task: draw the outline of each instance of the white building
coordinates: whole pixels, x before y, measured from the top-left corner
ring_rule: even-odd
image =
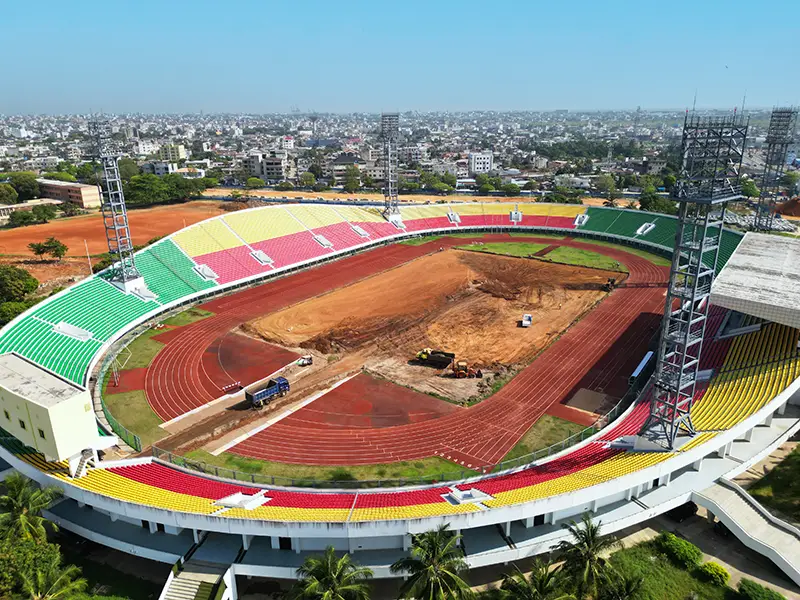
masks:
[[[280,148],[284,150],[293,149],[295,146],[295,139],[291,136],[283,136],[280,140]]]
[[[415,162],[419,162],[425,158],[427,154],[424,149],[418,145],[406,146],[398,149],[398,158],[400,162],[410,163]]]
[[[176,173],[182,177],[188,179],[197,179],[205,177],[205,170],[201,168],[189,167],[177,169]]]
[[[56,169],[61,160],[59,157],[53,156],[47,156],[45,157],[36,157],[23,162],[23,167],[25,170],[46,171],[51,171]]]
[[[471,152],[468,157],[469,163],[469,170],[470,174],[489,173],[493,168],[493,152]]]
[[[293,162],[286,151],[272,151],[267,153],[263,152],[251,152],[242,162],[243,168],[252,176],[258,177],[266,181],[273,180],[281,180],[293,178],[296,174]]]
[[[175,173],[177,170],[177,163],[157,161],[142,164],[141,167],[143,173],[148,174],[153,174],[159,176],[163,176],[167,174]]]
[[[156,153],[159,151],[160,145],[156,142],[149,140],[137,140],[134,145],[134,152],[138,155],[144,156]]]

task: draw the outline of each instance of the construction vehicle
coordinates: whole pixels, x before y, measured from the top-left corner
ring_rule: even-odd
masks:
[[[483,376],[481,370],[470,367],[466,361],[454,361],[452,367],[453,373],[456,378],[482,378]]]
[[[290,385],[288,381],[285,377],[277,377],[270,380],[262,387],[252,390],[245,390],[245,397],[253,409],[259,409],[269,404],[273,398],[285,396],[290,390]]]
[[[437,368],[445,368],[449,366],[455,358],[455,354],[436,349],[425,348],[416,354],[416,360],[425,365]]]
[[[520,326],[524,328],[526,328],[531,327],[532,323],[532,315],[527,313],[525,313],[522,318],[520,322]]]

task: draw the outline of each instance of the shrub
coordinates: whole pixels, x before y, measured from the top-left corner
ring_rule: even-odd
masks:
[[[718,586],[723,586],[727,585],[730,576],[726,569],[717,563],[715,562],[708,562],[701,565],[698,569],[698,573],[702,579],[703,578]]]
[[[671,533],[662,531],[657,537],[655,541],[658,548],[666,554],[677,565],[687,569],[690,569],[699,565],[702,558],[702,552],[698,547],[691,543],[678,537]]]
[[[786,600],[785,596],[748,579],[743,579],[739,583],[738,590],[740,597],[744,600]]]

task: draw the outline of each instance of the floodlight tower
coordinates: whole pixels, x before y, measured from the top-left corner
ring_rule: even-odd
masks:
[[[682,167],[675,186],[673,199],[679,203],[678,221],[656,366],[655,381],[649,416],[641,432],[643,437],[670,449],[674,448],[678,434],[682,431],[690,436],[695,434],[691,416],[712,283],[715,275],[727,203],[741,198],[739,176],[748,128],[748,121],[737,115],[722,117],[698,117],[687,113],[682,136]]]
[[[385,215],[399,214],[398,201],[398,150],[399,128],[399,113],[382,113],[381,118],[381,137],[383,144],[384,176],[385,182],[383,190],[385,203],[384,210]]]
[[[788,150],[793,138],[797,121],[797,109],[791,107],[773,108],[766,138],[766,147],[765,162],[760,184],[759,204],[753,224],[753,231],[770,231],[773,225],[777,193],[785,168]]]
[[[89,122],[89,132],[94,144],[94,155],[101,165],[106,184],[106,190],[100,189],[102,200],[101,206],[109,253],[113,261],[108,280],[126,292],[131,292],[142,284],[142,278],[135,265],[134,254],[118,163],[121,152],[111,138],[108,123],[97,117]]]

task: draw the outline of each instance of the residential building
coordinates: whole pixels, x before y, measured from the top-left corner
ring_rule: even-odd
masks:
[[[493,170],[493,152],[470,152],[468,157],[470,174],[488,173]]]
[[[156,142],[149,140],[137,140],[133,146],[133,150],[136,154],[141,156],[145,156],[157,153],[160,149],[160,145]]]
[[[205,177],[205,170],[201,168],[188,167],[176,169],[176,173],[182,177],[188,179],[197,179]]]
[[[51,171],[56,169],[61,160],[59,157],[53,156],[49,156],[45,157],[38,157],[32,158],[23,162],[23,167],[25,170],[38,171]]]
[[[406,146],[398,149],[398,161],[406,163],[412,163],[419,162],[425,158],[427,154],[423,147],[416,145],[412,146]]]
[[[158,151],[159,158],[164,161],[175,162],[188,158],[188,153],[185,147],[181,144],[167,144],[160,147]]]
[[[296,170],[293,162],[286,151],[272,151],[268,152],[252,152],[246,157],[242,161],[243,168],[252,176],[258,177],[266,181],[277,181],[294,178],[296,175]]]
[[[348,167],[356,167],[359,171],[366,166],[366,162],[358,154],[347,152],[343,152],[331,161],[329,165],[330,173],[339,181],[345,178]]]
[[[280,140],[280,148],[283,150],[293,149],[295,142],[293,136],[283,136]]]
[[[101,205],[101,197],[97,186],[73,182],[68,182],[38,178],[40,192],[40,196],[44,198],[50,198],[76,204],[84,208],[99,208]]]
[[[151,162],[148,162],[141,165],[142,172],[146,174],[153,174],[158,176],[162,176],[176,172],[178,167],[176,163],[159,161],[155,161]]]

